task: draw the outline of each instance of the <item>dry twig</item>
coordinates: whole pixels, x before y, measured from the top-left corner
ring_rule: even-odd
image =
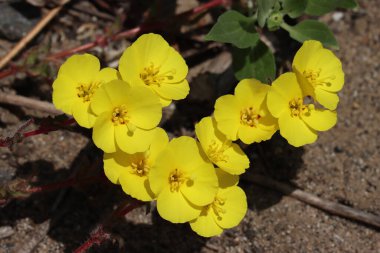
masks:
[[[17,43],[15,47],[4,56],[0,61],[0,70],[28,44],[47,24],[55,17],[62,8],[69,0],[62,0],[60,5],[50,10],[47,15],[42,18],[28,34]]]
[[[53,104],[49,103],[50,102],[41,101],[34,99],[28,98],[23,96],[8,94],[0,92],[0,103],[4,103],[18,106],[25,107],[45,112],[55,115],[63,114],[62,113],[62,112],[56,109]]]
[[[325,200],[314,195],[303,191],[289,185],[274,180],[263,176],[257,175],[248,174],[244,177],[248,181],[267,188],[276,190],[281,192],[291,197],[310,205],[325,211],[334,215],[340,216],[346,218],[368,224],[375,227],[380,228],[380,216],[375,215],[340,204],[333,202],[334,201]]]

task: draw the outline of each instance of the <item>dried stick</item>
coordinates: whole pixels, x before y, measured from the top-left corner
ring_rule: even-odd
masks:
[[[314,195],[303,191],[296,188],[288,185],[263,176],[257,175],[247,174],[244,178],[248,181],[270,189],[274,189],[298,200],[332,214],[364,223],[375,227],[380,228],[380,216],[375,215],[340,204],[333,202],[334,201],[325,200]]]
[[[52,103],[47,102],[29,98],[23,96],[8,94],[0,92],[0,103],[4,103],[19,106],[25,107],[45,112],[55,115],[57,115],[62,114],[62,112],[56,109]]]
[[[17,43],[15,47],[4,56],[0,61],[0,69],[1,69],[26,46],[27,42],[28,43],[46,26],[58,13],[62,8],[64,4],[68,2],[68,0],[64,1],[61,1],[61,5],[58,6],[50,10],[47,15],[43,17],[29,33],[22,39]]]

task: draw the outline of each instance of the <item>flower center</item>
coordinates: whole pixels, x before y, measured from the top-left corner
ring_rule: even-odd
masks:
[[[178,191],[180,187],[187,179],[183,173],[177,169],[176,169],[170,173],[169,178],[170,190],[171,192]]]
[[[150,168],[146,159],[142,159],[140,160],[132,163],[131,166],[133,170],[133,173],[141,177],[147,176],[149,172]]]
[[[289,103],[289,108],[291,112],[291,116],[294,117],[299,117],[307,113],[309,113],[310,110],[309,105],[304,105],[303,103],[303,99],[301,98],[293,98]]]
[[[89,102],[97,89],[99,88],[100,84],[99,82],[92,82],[89,84],[84,84],[82,83],[80,84],[76,87],[77,91],[77,95],[78,97],[83,99],[83,102]]]
[[[224,151],[229,148],[229,144],[228,146],[225,142],[221,145],[217,144],[215,140],[212,140],[208,147],[207,152],[208,156],[212,162],[216,163],[221,161],[226,162],[227,162],[228,156],[224,154]]]
[[[173,69],[164,73],[160,73],[160,67],[156,67],[152,62],[147,68],[146,66],[140,74],[140,77],[146,85],[150,86],[152,85],[156,85],[160,88],[161,83],[167,80],[171,80],[175,77],[172,76],[177,72]]]
[[[258,124],[261,117],[256,111],[253,107],[249,107],[242,109],[240,113],[240,122],[242,125],[246,125],[252,127],[256,127]]]
[[[114,108],[112,115],[112,122],[115,124],[113,125],[126,124],[129,122],[129,118],[128,111],[125,104],[119,106]]]
[[[330,80],[334,80],[335,78],[335,76],[334,75],[328,76],[324,78],[320,78],[321,69],[313,70],[309,70],[311,69],[303,71],[303,75],[313,87],[317,86],[318,85],[323,85],[329,87],[331,86],[331,84]]]

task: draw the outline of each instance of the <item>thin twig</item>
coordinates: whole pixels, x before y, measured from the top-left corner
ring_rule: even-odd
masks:
[[[325,200],[314,195],[303,191],[291,186],[260,175],[253,175],[247,173],[244,178],[248,181],[259,185],[267,188],[276,190],[305,203],[325,211],[332,214],[364,223],[375,227],[380,228],[380,216],[372,214],[359,210],[340,204],[333,202],[334,201]]]
[[[12,59],[37,35],[58,13],[62,8],[64,4],[68,2],[68,0],[64,1],[61,1],[61,5],[58,6],[50,10],[47,15],[42,18],[28,34],[17,43],[15,47],[4,56],[0,61],[0,69],[1,69]]]
[[[0,103],[4,103],[18,106],[25,107],[45,112],[55,115],[63,114],[62,113],[62,112],[56,109],[54,105],[51,103],[30,98],[22,96],[10,94],[8,94],[0,92]]]

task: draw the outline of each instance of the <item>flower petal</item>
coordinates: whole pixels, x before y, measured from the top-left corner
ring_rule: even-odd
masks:
[[[225,204],[220,207],[225,211],[219,216],[214,214],[214,219],[217,224],[221,227],[226,229],[227,228],[231,228],[237,226],[245,216],[247,209],[247,203],[246,196],[243,190],[236,186],[223,189],[219,189],[217,197],[223,199]]]
[[[130,118],[130,122],[137,126],[137,127],[149,130],[157,126],[162,116],[162,108],[160,102],[158,98],[149,88],[142,86],[134,86],[129,90],[128,99],[125,103],[127,107]]]
[[[63,75],[57,78],[53,83],[52,88],[53,86],[52,99],[53,103],[57,109],[59,109],[68,114],[71,115],[73,114],[73,108],[75,108],[74,104],[79,100],[77,95],[76,82],[72,80],[73,79],[67,76]]]
[[[238,185],[239,180],[239,176],[237,175],[233,175],[224,171],[219,168],[216,168],[215,170],[217,175],[219,188],[225,188]]]
[[[339,98],[337,94],[332,92],[326,91],[317,87],[315,90],[315,98],[319,103],[325,107],[330,110],[335,110],[339,102]]]
[[[309,114],[308,116],[304,115],[302,116],[302,120],[311,128],[318,131],[326,131],[333,127],[336,124],[337,120],[337,114],[335,111],[323,110],[312,110]]]
[[[148,159],[153,162],[154,161],[155,162],[158,157],[163,150],[165,149],[169,142],[169,139],[167,134],[166,131],[161,128],[157,127],[154,131],[155,131],[154,136],[151,143],[149,150],[149,155]]]
[[[274,127],[274,129],[270,131],[264,130],[259,127],[252,127],[244,125],[241,125],[238,131],[238,136],[241,141],[246,144],[251,144],[255,142],[259,143],[259,142],[263,141],[268,140],[272,137],[276,130]]]
[[[180,191],[170,191],[170,187],[165,187],[157,197],[157,210],[161,217],[173,223],[182,223],[187,222],[194,219],[199,216],[202,208],[193,205],[187,201]]]
[[[104,169],[105,174],[110,181],[115,184],[119,184],[119,177],[122,172],[125,171],[128,166],[130,166],[131,160],[131,155],[129,155],[125,153],[120,150],[115,151],[117,152],[111,153],[104,153],[103,159]]]
[[[216,162],[216,165],[221,169],[231,174],[235,175],[239,175],[245,172],[245,170],[250,167],[249,166],[250,163],[248,158],[238,145],[233,143],[230,148],[227,149],[222,153],[227,156],[226,160]]]
[[[188,82],[186,79],[183,79],[176,83],[164,83],[159,86],[155,85],[150,86],[154,92],[155,91],[161,98],[168,100],[178,100],[183,99],[189,94],[189,90],[190,90]]]
[[[237,140],[237,135],[238,129],[240,125],[240,112],[241,108],[235,96],[231,95],[225,95],[218,98],[215,103],[215,109],[214,116],[217,123],[217,128],[231,140]]]
[[[107,67],[102,69],[95,75],[94,80],[98,81],[102,81],[104,83],[110,82],[110,81],[119,79],[119,72],[115,69]]]
[[[196,219],[189,222],[191,229],[199,235],[205,237],[210,237],[214,236],[219,235],[223,232],[223,229],[218,225],[216,223],[212,215],[211,214],[212,210],[207,211],[203,210],[202,211],[199,217]]]
[[[270,88],[270,86],[262,83],[258,80],[254,79],[242,79],[237,85],[235,89],[235,93],[234,93],[242,108],[243,107],[247,107],[252,106],[255,108],[259,108],[263,102],[266,96],[268,91]]]
[[[317,138],[317,133],[313,130],[308,127],[300,118],[291,116],[290,113],[285,112],[280,115],[279,122],[280,133],[288,142],[290,144],[297,147],[315,142]]]
[[[322,44],[318,41],[312,40],[308,40],[303,43],[303,44],[297,52],[295,56],[292,64],[293,68],[297,68],[301,73],[309,66],[309,62],[313,59],[315,55],[317,55],[319,51],[323,48]]]
[[[197,168],[189,175],[190,179],[185,184],[181,186],[180,190],[185,197],[192,203],[198,206],[203,206],[211,203],[213,200],[218,189],[218,182],[215,170],[211,163],[205,163]]]
[[[124,171],[120,174],[120,178],[119,180],[121,185],[124,192],[137,199],[143,201],[150,201],[154,199],[154,194],[150,188],[148,178],[145,176],[139,176],[135,174],[130,171]]]
[[[81,126],[86,128],[90,128],[93,127],[94,124],[96,119],[96,116],[91,112],[90,107],[90,103],[88,102],[84,102],[79,100],[78,102],[77,100],[73,107],[73,116],[77,123]]]
[[[126,125],[118,125],[114,127],[117,146],[123,151],[129,154],[133,154],[137,152],[142,152],[146,151],[149,147],[153,138],[154,134],[154,129],[150,130],[145,130],[136,128],[134,132],[129,131]]]
[[[94,125],[92,137],[94,142],[96,146],[104,151],[104,152],[109,153],[116,152],[115,135],[115,131],[114,126],[111,120],[111,112],[105,112],[100,115],[97,118]]]
[[[100,63],[97,57],[90,54],[85,54],[81,55],[74,55],[68,58],[61,66],[58,73],[58,77],[62,75],[68,76],[74,80],[78,83],[88,83],[92,81],[94,76],[99,72],[100,68]]]

